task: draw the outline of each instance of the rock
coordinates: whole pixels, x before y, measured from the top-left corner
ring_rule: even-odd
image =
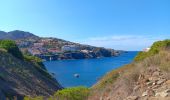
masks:
[[[146,91],[142,93],[142,95],[143,97],[148,95],[148,91]]]
[[[103,97],[101,95],[100,100],[103,100]]]
[[[155,82],[159,80],[159,78],[157,77],[151,77],[150,76],[149,81]]]
[[[162,79],[158,81],[157,84],[160,85],[166,81],[165,79]]]
[[[160,87],[160,85],[156,85],[152,87],[152,89],[156,89],[156,88]]]
[[[160,96],[160,93],[155,93],[155,97]]]
[[[140,80],[144,78],[144,75],[140,74],[138,80]]]
[[[162,92],[160,94],[161,97],[167,97],[168,95],[168,93]]]
[[[156,93],[155,96],[167,97],[168,95],[168,93],[170,90],[169,89],[165,90],[166,91]]]
[[[152,85],[156,85],[155,81]]]
[[[107,97],[106,100],[110,100],[110,97]]]
[[[127,97],[127,99],[125,100],[138,100],[138,96],[131,96]]]
[[[135,91],[139,89],[141,87],[138,85],[136,86],[135,86],[133,90]]]
[[[160,72],[162,71],[158,68],[155,69]]]
[[[151,89],[149,90],[148,91],[148,96],[154,96],[155,94],[155,92]]]
[[[159,76],[161,74],[157,71],[153,73],[152,76]]]
[[[147,82],[146,84],[150,86],[150,85],[154,84],[151,82]]]
[[[169,84],[170,84],[170,80],[168,80],[164,83]]]
[[[169,93],[170,91],[170,89],[168,89],[163,92]]]

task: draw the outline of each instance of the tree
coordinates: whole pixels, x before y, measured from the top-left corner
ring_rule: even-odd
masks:
[[[2,48],[6,50],[7,50],[7,52],[11,54],[17,58],[22,59],[23,59],[23,56],[19,49],[14,41],[10,40],[0,40],[0,48]]]

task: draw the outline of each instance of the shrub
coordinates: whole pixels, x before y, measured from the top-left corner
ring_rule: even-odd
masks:
[[[28,97],[27,96],[23,98],[25,99],[23,100],[44,100],[42,96],[38,96],[34,98]]]
[[[24,60],[30,62],[34,63],[36,65],[37,64],[42,67],[44,67],[42,68],[46,70],[42,62],[42,59],[39,58],[35,56],[28,55],[24,55]]]
[[[50,79],[54,79],[53,78],[48,72],[42,61],[43,60],[35,56],[25,55],[24,56],[24,60],[32,63],[35,65],[35,69],[45,76]]]
[[[147,52],[139,52],[137,56],[136,56],[134,60],[137,61],[139,61],[151,56],[152,56],[159,53],[160,51],[166,49],[170,49],[170,40],[166,40],[162,41],[158,41],[154,43],[153,44],[151,47],[151,49]]]
[[[57,100],[86,100],[88,96],[89,92],[89,89],[85,87],[75,87],[71,88],[67,88],[62,90],[57,91],[54,95],[55,98],[56,96]]]
[[[24,100],[87,100],[89,92],[89,89],[85,87],[80,87],[82,86],[78,87],[67,88],[57,91],[54,95],[47,98],[41,96],[33,97],[35,98],[29,97],[24,97]]]
[[[11,54],[17,58],[22,59],[23,59],[23,56],[19,49],[14,41],[8,40],[0,40],[0,48],[2,48],[6,50],[7,50],[7,52]]]

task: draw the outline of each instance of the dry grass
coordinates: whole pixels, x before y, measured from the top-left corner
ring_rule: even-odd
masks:
[[[146,74],[143,72],[146,72],[146,69],[150,69],[153,70],[157,68],[161,69],[161,71],[165,73],[166,77],[168,77],[170,80],[170,52],[168,51],[162,51],[157,54],[153,56],[145,58],[144,60],[138,62],[134,62],[131,64],[129,64],[117,69],[110,72],[101,79],[96,85],[92,87],[91,92],[91,96],[88,98],[91,100],[96,100],[100,98],[98,97],[105,96],[106,94],[106,98],[109,94],[114,97],[111,98],[120,98],[121,100],[120,96],[120,94],[122,98],[127,96],[132,92],[134,87],[134,83],[138,81],[139,75],[144,74]]]

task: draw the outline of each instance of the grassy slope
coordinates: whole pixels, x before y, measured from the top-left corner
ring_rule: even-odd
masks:
[[[39,95],[48,96],[52,94],[57,90],[61,88],[60,86],[55,79],[51,78],[50,75],[44,70],[40,68],[42,67],[38,64],[37,64],[19,59],[8,53],[5,50],[1,49],[0,52],[0,84],[1,82],[0,91],[2,91],[6,96],[10,97],[17,96],[22,96],[26,95],[33,96]]]
[[[91,94],[89,98],[91,100],[98,100],[102,95],[103,97],[109,95],[112,91],[112,95],[113,95],[119,92],[115,92],[113,91],[117,91],[122,90],[127,92],[123,92],[121,91],[120,93],[122,92],[122,94],[127,95],[132,92],[131,89],[132,91],[133,82],[137,81],[138,76],[147,68],[152,66],[157,67],[158,67],[163,71],[167,73],[169,73],[170,71],[170,51],[169,53],[170,40],[166,40],[164,41],[159,41],[154,43],[151,48],[149,52],[140,52],[136,57],[134,62],[130,64],[124,66],[112,71],[107,74],[96,84],[91,88]],[[167,74],[167,78],[168,76],[170,74]]]

